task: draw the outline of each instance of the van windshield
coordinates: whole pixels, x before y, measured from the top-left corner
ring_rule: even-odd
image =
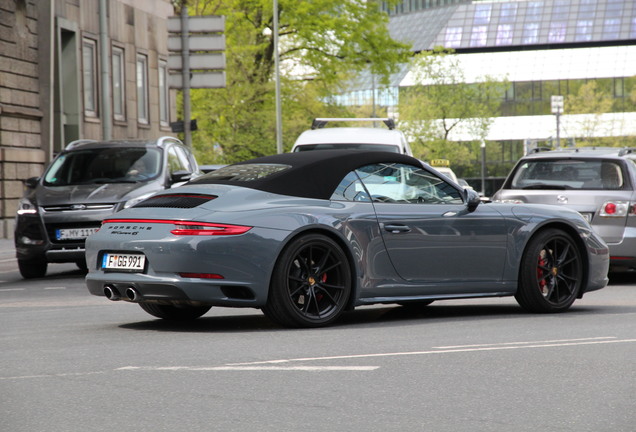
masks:
[[[336,150],[340,149],[370,151],[386,151],[396,153],[400,153],[400,150],[398,146],[387,144],[352,143],[322,143],[318,144],[308,144],[298,145],[293,152],[298,152],[316,150]]]
[[[161,153],[159,149],[140,147],[130,148],[110,147],[76,150],[61,154],[52,164],[44,176],[44,184],[48,186],[61,186],[87,184],[112,183],[134,183],[151,180],[159,175],[161,167]]]

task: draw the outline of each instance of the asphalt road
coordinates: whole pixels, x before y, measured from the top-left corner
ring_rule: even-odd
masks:
[[[416,311],[397,306],[365,307],[348,314],[335,326],[322,329],[285,330],[269,322],[259,311],[215,308],[196,322],[178,325],[156,320],[135,305],[89,296],[83,282],[83,275],[72,265],[52,265],[46,278],[29,281],[20,278],[9,242],[0,240],[0,432],[55,431],[389,431],[634,431],[636,390],[636,276],[612,277],[611,285],[576,302],[569,312],[556,315],[532,315],[523,312],[512,299],[438,302]]]

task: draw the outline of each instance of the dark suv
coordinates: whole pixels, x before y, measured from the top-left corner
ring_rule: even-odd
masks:
[[[493,195],[493,201],[520,203],[533,203],[562,205],[576,210],[582,214],[608,245],[610,250],[610,266],[613,271],[636,269],[636,149],[626,148],[569,148],[571,149],[533,152],[520,159],[505,181],[501,189]]]
[[[84,245],[86,237],[98,230],[104,218],[124,208],[129,207],[160,190],[179,185],[201,174],[198,165],[191,151],[174,137],[163,137],[156,140],[91,141],[83,140],[72,142],[54,159],[42,177],[35,177],[25,180],[26,191],[19,204],[14,238],[19,269],[24,278],[44,277],[49,262],[75,262],[80,268],[85,269]]]

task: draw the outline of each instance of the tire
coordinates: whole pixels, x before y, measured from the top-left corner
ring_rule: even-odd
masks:
[[[263,311],[268,318],[287,327],[321,327],[332,323],[340,316],[348,302],[351,291],[351,269],[346,255],[335,241],[321,234],[308,234],[292,240],[282,252],[274,268],[268,299]]]
[[[84,272],[87,272],[88,270],[87,264],[85,260],[80,260],[82,261],[77,261],[76,264],[79,269]]]
[[[24,260],[18,259],[18,265],[20,273],[24,279],[43,278],[46,274],[48,264],[46,260],[42,259],[36,259]]]
[[[164,305],[143,302],[138,304],[144,311],[156,317],[168,320],[184,321],[197,319],[206,313],[211,309],[211,306]]]
[[[561,312],[567,310],[577,298],[582,285],[583,269],[582,254],[572,237],[560,229],[549,229],[539,233],[529,241],[521,262],[519,284],[515,297],[518,303],[526,310],[537,313],[548,313]]]

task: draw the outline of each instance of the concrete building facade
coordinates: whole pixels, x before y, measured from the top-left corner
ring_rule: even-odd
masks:
[[[13,224],[18,202],[23,192],[23,181],[27,178],[41,175],[48,162],[71,141],[78,139],[105,139],[152,138],[171,134],[170,121],[177,116],[174,106],[175,92],[168,89],[167,18],[175,13],[171,0],[0,0],[0,238],[12,238]]]

